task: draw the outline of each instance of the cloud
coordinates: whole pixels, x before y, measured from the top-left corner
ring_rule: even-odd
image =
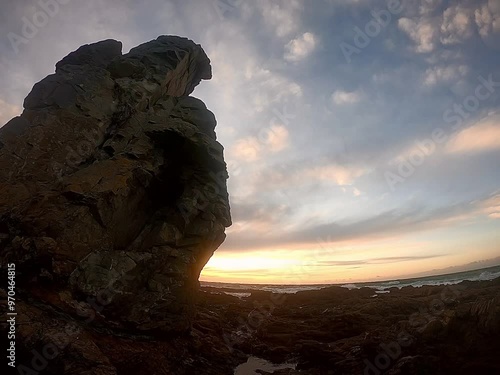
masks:
[[[293,230],[285,233],[281,232],[276,236],[271,230],[267,236],[253,236],[247,227],[239,236],[228,236],[225,247],[234,250],[253,249],[266,247],[308,245],[315,244],[319,242],[334,243],[349,240],[359,241],[389,238],[432,229],[452,227],[458,223],[473,219],[478,216],[486,214],[485,207],[491,210],[490,196],[473,202],[466,202],[449,205],[430,210],[427,204],[405,209],[392,209],[367,218],[350,222],[335,221],[317,225],[303,226],[298,226]],[[492,214],[493,218],[499,213],[495,210]]]
[[[265,129],[260,133],[262,136],[258,138],[254,136],[239,139],[236,141],[231,149],[231,156],[242,161],[256,161],[266,156],[270,153],[274,153],[279,152],[288,147],[289,133],[285,126],[281,125],[273,125],[266,129]]]
[[[459,43],[469,38],[473,35],[473,16],[472,11],[459,5],[455,5],[445,10],[443,14],[443,21],[441,27],[441,35],[440,39],[442,44],[454,44]]]
[[[407,7],[407,16],[399,19],[398,26],[415,44],[414,49],[417,53],[443,52],[442,46],[451,46],[471,40],[475,37],[476,29],[483,38],[500,31],[500,3],[496,0],[485,1],[481,0],[476,2],[458,1],[442,10],[443,1],[431,1],[421,4],[417,11],[415,6]]]
[[[445,82],[447,83],[452,82],[456,82],[466,75],[468,71],[468,67],[465,65],[450,65],[444,66],[433,67],[426,70],[424,74],[424,78],[423,82],[425,86],[433,86],[439,83]]]
[[[422,15],[427,15],[431,14],[442,4],[442,0],[425,0],[420,2],[418,12]]]
[[[488,119],[461,131],[457,134],[447,143],[446,148],[447,152],[452,154],[461,153],[478,153],[496,149],[500,149],[500,116],[496,116],[492,119]]]
[[[231,156],[242,161],[254,161],[258,160],[261,156],[261,148],[262,150],[261,144],[256,137],[250,137],[246,138],[240,139],[235,142],[231,149]]]
[[[269,129],[268,136],[266,142],[272,152],[276,152],[280,151],[284,149],[288,146],[289,135],[288,131],[285,126],[281,125],[274,125]]]
[[[232,200],[231,205],[231,213],[233,220],[233,225],[227,229],[227,234],[233,236],[246,231],[250,230],[254,233],[261,233],[265,234],[271,231],[276,232],[276,226],[282,226],[287,217],[293,214],[293,209],[288,205],[275,202],[254,202],[250,204],[243,200],[237,198]]]
[[[311,194],[315,194],[309,189],[314,188],[318,189],[321,184],[332,187],[332,185],[345,187],[355,195],[359,192],[353,185],[354,181],[359,177],[366,173],[366,169],[356,166],[345,166],[338,164],[327,164],[319,165],[311,161],[298,162],[296,161],[278,165],[272,165],[262,169],[252,177],[250,181],[247,181],[246,187],[253,186],[255,194],[262,194],[267,197],[272,192],[291,190],[294,195],[298,193],[298,198],[307,191]]]
[[[359,92],[355,91],[351,92],[341,90],[337,90],[332,94],[331,98],[334,104],[338,105],[353,104],[359,102],[361,99],[361,95]]]
[[[312,178],[316,180],[327,181],[333,182],[338,185],[351,185],[357,177],[361,176],[365,171],[364,169],[360,168],[348,168],[343,166],[337,165],[329,165],[327,166],[320,166],[305,170],[303,173],[304,177]]]
[[[500,32],[500,3],[496,0],[489,0],[488,3],[482,6],[475,11],[475,21],[479,31],[480,35],[487,38],[490,34]]]
[[[417,21],[407,18],[400,18],[398,21],[398,25],[400,29],[406,33],[416,44],[415,52],[421,53],[425,53],[432,52],[435,47],[435,40],[437,36],[438,32],[437,28],[429,21],[423,18]]]
[[[286,61],[297,62],[302,60],[309,56],[314,50],[317,44],[317,38],[313,33],[307,32],[301,36],[297,38],[290,41],[285,47],[285,53],[284,57]]]
[[[374,258],[359,260],[333,260],[319,261],[315,264],[318,266],[349,266],[356,265],[379,264],[386,264],[403,262],[410,261],[430,259],[444,256],[444,254],[428,254],[430,255],[414,256],[404,256],[384,257]]]
[[[413,141],[393,158],[388,161],[389,165],[401,165],[402,163],[406,163],[414,158],[419,155],[424,155],[428,158],[433,156],[434,152],[432,152],[424,146],[427,146],[420,143],[422,142],[417,142]]]
[[[287,36],[298,30],[300,23],[300,16],[303,6],[301,1],[297,0],[277,0],[273,1],[261,0],[255,3],[262,15],[267,26],[273,28],[276,36],[281,37]]]
[[[327,0],[329,3],[335,6],[350,6],[361,5],[365,5],[369,4],[369,0]]]
[[[479,209],[482,214],[487,216],[491,219],[500,219],[500,195],[499,193],[495,193],[491,195],[491,197],[482,202],[479,203]]]
[[[22,111],[22,109],[18,106],[10,104],[1,99],[0,100],[0,127],[4,125],[14,117],[20,115]]]
[[[466,59],[462,51],[454,49],[453,50],[449,49],[438,49],[426,57],[425,61],[431,66],[438,65],[447,64],[455,66],[457,63],[457,61],[462,61]]]
[[[443,1],[429,1],[424,3],[416,10],[415,6],[406,7],[406,16],[399,19],[398,26],[415,44],[414,49],[416,53],[448,52],[441,47],[446,46],[451,46],[474,39],[476,34],[476,28],[481,36],[485,37],[500,30],[500,3],[496,0],[485,1],[481,0],[476,2],[460,1],[453,2],[453,5],[443,7]]]

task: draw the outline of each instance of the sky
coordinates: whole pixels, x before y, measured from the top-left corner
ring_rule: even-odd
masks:
[[[35,83],[54,71],[55,63],[80,45],[110,38],[122,41],[124,52],[139,44],[165,34],[183,35],[202,45],[212,62],[213,80],[202,82],[193,92],[217,115],[217,139],[223,144],[230,177],[228,181],[233,224],[227,231],[227,238],[203,270],[201,281],[290,284],[330,283],[389,279],[499,257],[500,249],[500,2],[496,0],[424,0],[420,1],[314,0],[90,0],[20,0],[2,1],[0,19],[0,124],[22,112],[22,101]]]

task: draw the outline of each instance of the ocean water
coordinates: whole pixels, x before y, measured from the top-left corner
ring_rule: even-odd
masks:
[[[373,288],[378,293],[387,293],[389,289],[394,287],[401,288],[408,286],[419,287],[427,285],[450,285],[457,284],[463,281],[483,281],[492,280],[500,277],[500,265],[498,266],[463,272],[433,276],[418,278],[391,280],[386,281],[339,284],[292,285],[253,284],[214,283],[212,282],[200,282],[203,287],[214,287],[218,288],[231,289],[231,291],[225,291],[225,293],[241,298],[249,296],[252,290],[270,291],[276,293],[295,293],[299,291],[317,290],[332,286],[340,286],[349,289],[358,289],[364,287]]]
[[[250,296],[252,290],[258,290],[269,291],[277,293],[295,293],[299,291],[316,290],[332,286],[338,286],[350,289],[358,289],[364,287],[368,287],[374,289],[374,295],[371,297],[376,297],[380,294],[390,293],[390,288],[402,288],[407,286],[420,287],[427,285],[448,285],[457,284],[463,281],[483,281],[492,280],[500,277],[500,266],[496,266],[488,268],[458,273],[418,278],[392,280],[377,282],[370,282],[343,284],[301,285],[276,285],[219,283],[201,282],[201,286],[223,289],[223,293],[242,298]],[[234,375],[258,375],[257,370],[264,370],[271,373],[279,369],[293,369],[297,366],[291,363],[275,364],[261,358],[251,357],[246,362],[239,365],[234,371]]]

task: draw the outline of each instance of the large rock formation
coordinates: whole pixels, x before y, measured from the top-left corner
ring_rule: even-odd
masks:
[[[193,297],[201,270],[225,237],[224,230],[231,224],[226,186],[227,173],[221,145],[216,141],[214,116],[201,101],[189,95],[201,80],[211,78],[210,61],[200,46],[185,38],[162,36],[155,40],[143,44],[122,55],[120,41],[108,40],[80,47],[56,64],[56,72],[36,84],[24,102],[24,112],[0,129],[0,247],[2,278],[6,279],[6,263],[15,263],[18,319],[31,321],[29,326],[19,325],[18,340],[34,344],[39,341],[50,342],[47,322],[57,317],[125,333],[162,335],[188,331],[193,313]]]

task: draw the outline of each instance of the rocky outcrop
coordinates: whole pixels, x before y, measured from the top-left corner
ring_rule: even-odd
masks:
[[[340,287],[331,287],[320,290],[277,295],[269,292],[209,287],[202,288],[201,304],[193,327],[213,337],[222,336],[224,341],[232,350],[233,358],[242,352],[248,357],[258,357],[280,366],[295,367],[271,372],[275,374],[326,375],[330,374],[403,375],[432,374],[500,374],[500,363],[498,356],[500,349],[500,279],[489,281],[465,282],[455,285],[391,288],[388,294],[376,294],[373,289],[365,288],[350,290]],[[246,292],[251,296],[238,298],[223,293]],[[254,368],[258,374],[271,374],[260,368]]]
[[[0,253],[3,278],[7,278],[6,263],[15,263],[19,320],[30,321],[29,325],[19,325],[18,341],[25,342],[29,349],[37,343],[50,343],[54,330],[49,324],[73,324],[82,332],[87,332],[81,324],[115,332],[162,336],[186,332],[190,329],[195,295],[201,270],[225,237],[224,230],[231,224],[226,186],[227,173],[221,145],[216,141],[214,116],[201,101],[189,95],[201,80],[211,78],[210,61],[200,46],[187,39],[173,36],[161,36],[155,40],[142,44],[122,56],[120,41],[108,40],[80,47],[56,64],[56,72],[36,84],[24,101],[24,112],[0,129]],[[86,358],[92,344],[91,333],[80,333],[80,348],[75,346],[73,358]],[[92,361],[114,373],[109,362],[94,353]]]

